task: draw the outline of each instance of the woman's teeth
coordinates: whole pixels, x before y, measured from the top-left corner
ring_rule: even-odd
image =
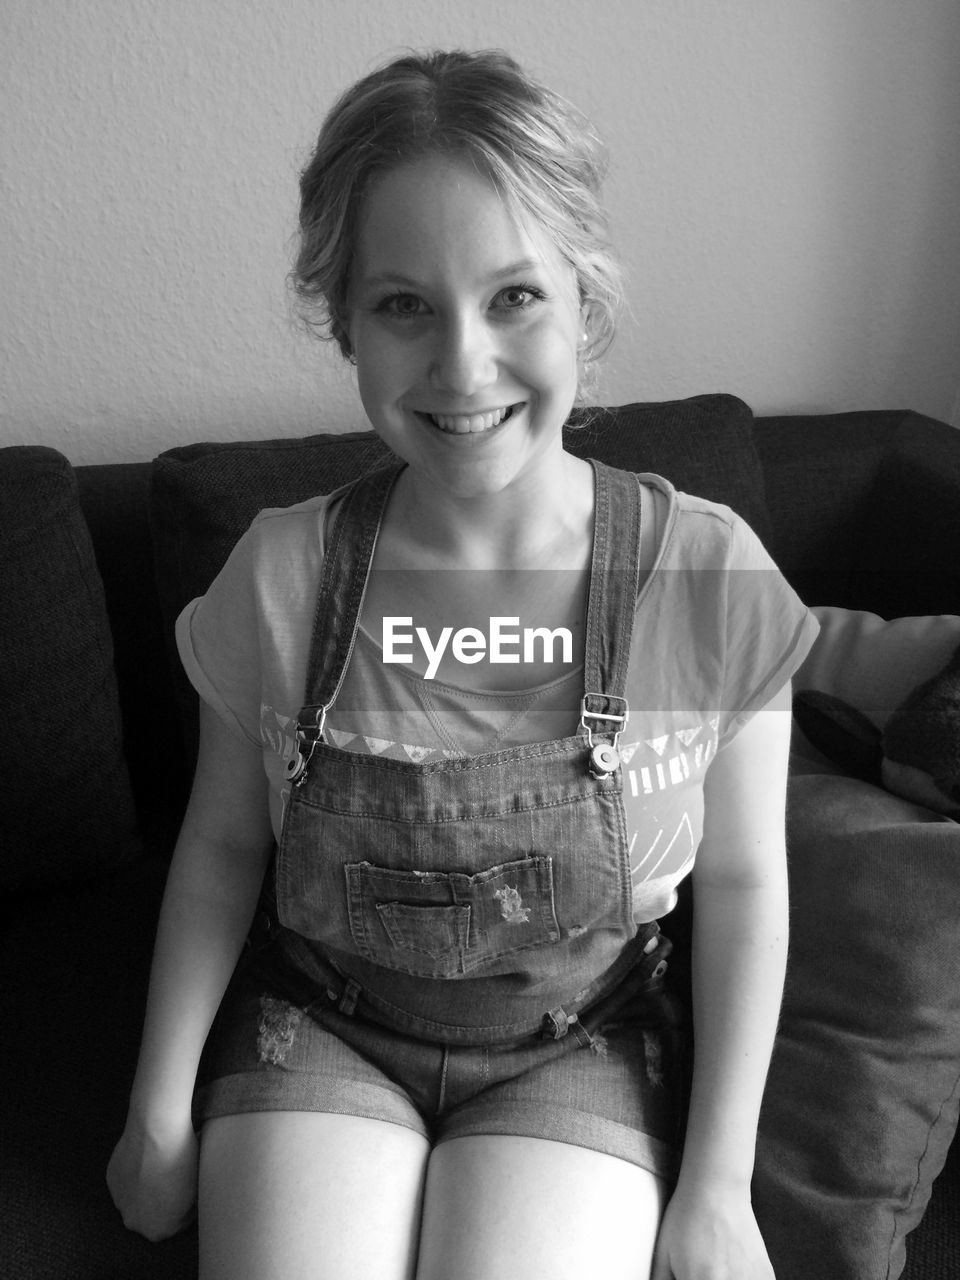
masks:
[[[433,424],[442,430],[450,433],[459,434],[480,433],[491,429],[507,419],[512,414],[514,405],[480,414],[466,415],[450,415],[432,414],[426,415]]]

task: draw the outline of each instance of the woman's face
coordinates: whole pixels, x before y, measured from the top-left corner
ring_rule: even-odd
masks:
[[[575,398],[578,374],[577,354],[583,328],[576,276],[547,237],[514,219],[490,182],[463,159],[433,155],[387,172],[370,190],[360,222],[348,297],[348,334],[357,365],[360,396],[369,419],[384,441],[422,476],[463,497],[497,492],[555,462],[562,449],[560,431]]]

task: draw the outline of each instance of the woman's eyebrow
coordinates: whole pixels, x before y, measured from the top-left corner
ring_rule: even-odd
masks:
[[[388,270],[364,277],[359,281],[362,287],[374,287],[388,285],[398,285],[415,290],[428,287],[424,281],[419,281],[402,273]],[[497,269],[484,278],[486,284],[539,268],[544,264],[537,258],[524,258]]]
[[[368,276],[362,277],[359,283],[363,287],[373,288],[388,285],[400,285],[412,289],[419,289],[423,287],[423,283],[415,280],[402,274],[389,271],[385,271]]]

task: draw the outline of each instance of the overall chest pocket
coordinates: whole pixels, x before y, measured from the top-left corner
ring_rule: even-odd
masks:
[[[436,871],[417,872],[379,867],[367,861],[345,865],[347,904],[351,936],[361,955],[385,967],[420,977],[454,978],[474,972],[483,967],[502,972],[507,967],[498,963],[517,951],[558,942],[561,935],[555,911],[552,858],[539,856],[501,864],[474,875]]]

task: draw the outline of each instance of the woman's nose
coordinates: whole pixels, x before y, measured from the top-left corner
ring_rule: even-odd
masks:
[[[473,395],[495,381],[497,374],[497,345],[495,336],[480,318],[459,318],[446,323],[438,334],[431,372],[431,382],[436,389],[453,393],[461,397]]]

